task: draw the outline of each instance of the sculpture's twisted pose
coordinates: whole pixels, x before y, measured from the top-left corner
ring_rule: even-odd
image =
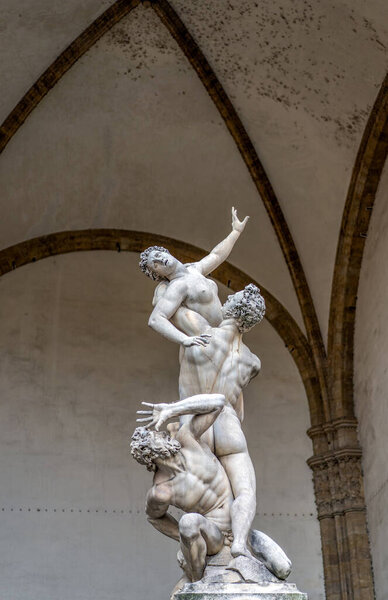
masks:
[[[242,389],[259,372],[260,362],[241,341],[242,331],[247,331],[263,317],[265,305],[256,286],[248,286],[244,291],[229,297],[223,309],[218,297],[216,283],[204,277],[221,264],[228,256],[247,221],[247,216],[241,223],[234,208],[232,214],[232,233],[206,257],[197,263],[190,265],[183,265],[163,248],[151,247],[142,253],[140,263],[142,269],[149,277],[162,281],[155,292],[154,307],[148,324],[168,339],[181,344],[180,398],[184,399],[191,395],[202,393],[224,393],[228,404],[220,416],[213,430],[213,440],[208,436],[207,441],[223,464],[231,483],[235,499],[232,509],[232,527],[234,539],[231,551],[233,556],[243,555],[251,556],[247,546],[248,533],[256,510],[256,478],[240,423],[243,414]]]
[[[131,448],[133,456],[155,474],[153,486],[148,493],[146,509],[149,520],[157,530],[180,542],[183,568],[190,583],[202,579],[200,584],[187,583],[180,594],[182,580],[175,589],[173,597],[202,597],[203,590],[213,592],[220,584],[225,592],[229,583],[258,584],[249,590],[255,598],[269,582],[277,583],[289,575],[291,563],[279,546],[264,534],[250,528],[256,511],[256,478],[241,425],[243,417],[243,390],[260,369],[260,360],[243,344],[242,335],[262,319],[265,311],[265,304],[258,288],[252,284],[232,295],[222,307],[215,282],[205,277],[226,259],[247,222],[248,216],[241,223],[232,209],[232,232],[202,260],[191,264],[183,264],[162,247],[152,246],[141,254],[140,266],[145,273],[159,283],[155,291],[149,325],[166,338],[180,345],[179,401],[172,404],[157,404],[142,402],[150,408],[138,412],[147,425],[136,429],[132,439]],[[170,505],[180,508],[185,513],[178,523],[168,511]],[[171,417],[180,420],[168,426],[169,434],[158,430]],[[234,598],[237,590],[248,590],[231,586],[228,591]]]

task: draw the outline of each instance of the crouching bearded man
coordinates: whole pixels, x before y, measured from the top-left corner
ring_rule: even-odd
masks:
[[[146,507],[149,522],[159,531],[179,542],[184,559],[182,566],[186,576],[186,581],[197,581],[202,578],[206,564],[206,557],[217,554],[225,544],[229,546],[231,534],[231,507],[234,499],[229,480],[222,465],[201,437],[213,425],[225,406],[225,396],[218,394],[200,394],[172,404],[150,404],[153,408],[151,416],[141,419],[150,421],[149,426],[156,425],[155,431],[139,426],[132,436],[131,453],[138,462],[154,473],[153,485],[147,494]],[[285,579],[290,571],[291,563],[279,546],[264,534],[254,531],[251,540],[252,551],[278,578]],[[174,424],[168,428],[172,434],[158,430],[168,419],[190,415],[187,421],[178,428]],[[168,511],[170,504],[185,512],[178,522]]]

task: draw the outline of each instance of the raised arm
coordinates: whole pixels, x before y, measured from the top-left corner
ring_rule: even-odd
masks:
[[[171,404],[155,404],[144,402],[142,404],[151,408],[151,410],[145,410],[137,411],[138,414],[145,415],[149,415],[137,420],[140,422],[147,422],[147,427],[151,427],[155,425],[155,429],[159,430],[166,421],[172,418],[177,418],[186,415],[194,415],[188,424],[189,429],[196,439],[199,439],[204,432],[213,424],[225,405],[225,396],[221,394],[199,394]]]
[[[196,264],[196,266],[205,277],[219,266],[227,259],[240,235],[244,229],[249,217],[245,217],[242,222],[238,220],[236,208],[232,207],[232,232],[212,250],[209,254]]]
[[[186,284],[180,280],[169,283],[163,294],[157,301],[149,319],[148,324],[150,327],[170,341],[187,346],[200,345],[204,346],[208,343],[210,336],[206,334],[191,337],[182,332],[171,323],[170,319],[175,313],[185,300],[187,292]]]

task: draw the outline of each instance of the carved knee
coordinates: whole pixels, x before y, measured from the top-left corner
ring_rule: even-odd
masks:
[[[200,528],[201,516],[197,514],[193,513],[189,513],[182,516],[179,522],[179,531],[182,538],[187,539],[195,539],[200,533]]]

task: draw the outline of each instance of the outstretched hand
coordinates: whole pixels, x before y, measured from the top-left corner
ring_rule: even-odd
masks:
[[[241,233],[244,229],[248,220],[249,220],[249,216],[247,216],[242,220],[244,221],[240,221],[237,216],[237,211],[233,206],[232,211],[232,229]]]
[[[147,406],[152,408],[152,410],[138,410],[137,413],[139,415],[147,415],[147,417],[139,418],[138,417],[137,422],[147,423],[144,427],[149,428],[155,426],[155,431],[159,431],[163,424],[168,421],[171,416],[169,408],[169,404],[164,403],[154,404],[152,403],[142,402],[143,405]]]

